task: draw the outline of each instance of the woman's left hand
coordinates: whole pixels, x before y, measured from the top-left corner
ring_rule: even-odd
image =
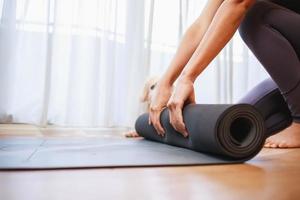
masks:
[[[190,79],[182,78],[180,77],[172,94],[167,104],[168,109],[169,107],[169,112],[170,122],[174,129],[179,132],[185,137],[189,136],[187,131],[183,119],[183,115],[182,110],[185,105],[190,104],[194,104],[195,102],[195,96],[193,83]]]

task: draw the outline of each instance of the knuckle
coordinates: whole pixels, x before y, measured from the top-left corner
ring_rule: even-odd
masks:
[[[170,102],[168,102],[167,107],[170,109],[174,108],[175,106],[174,102],[172,101]]]
[[[185,129],[181,127],[178,127],[178,131],[182,133],[186,130]]]
[[[183,101],[179,100],[174,100],[170,101],[167,105],[168,108],[173,109],[177,107],[181,107],[184,103]]]
[[[175,116],[173,120],[174,124],[176,124],[178,127],[179,121],[177,117],[176,118]]]
[[[153,105],[155,106],[150,106],[150,111],[155,112],[160,110],[159,106],[157,106]]]
[[[183,105],[183,101],[181,100],[175,100],[174,103],[176,106],[180,106]]]
[[[185,130],[185,126],[182,124],[180,124],[179,127],[180,130],[183,131]]]
[[[155,106],[151,104],[150,106],[150,110],[154,110]]]
[[[181,125],[177,123],[176,126],[178,130],[182,130],[182,126]]]
[[[172,124],[175,130],[179,131],[179,132],[184,130],[185,129],[184,126],[183,127],[180,123],[176,122]]]

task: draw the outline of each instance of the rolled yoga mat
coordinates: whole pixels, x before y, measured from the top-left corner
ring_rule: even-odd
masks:
[[[164,137],[158,135],[153,126],[148,124],[148,114],[141,115],[137,120],[135,126],[137,132],[146,139],[193,150],[198,152],[207,153],[213,156],[228,160],[233,160],[242,162],[250,159],[256,155],[261,149],[265,140],[265,127],[263,117],[253,106],[246,104],[238,104],[234,105],[222,104],[198,104],[194,105],[188,105],[183,110],[183,116],[189,136],[185,138],[173,128],[169,122],[169,113],[167,108],[161,113],[161,121],[166,133]]]

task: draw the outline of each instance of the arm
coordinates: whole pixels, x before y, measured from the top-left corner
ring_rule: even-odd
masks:
[[[172,85],[188,62],[203,38],[214,17],[215,14],[220,6],[224,0],[208,0],[208,2],[203,10],[201,14],[196,20],[188,29],[184,35],[182,40],[174,57],[165,73],[161,78],[156,88],[153,96],[151,100],[150,110],[149,115],[149,124],[153,124],[155,128],[159,135],[164,135],[164,130],[160,123],[160,114],[163,108],[166,107],[172,92]]]
[[[211,24],[193,55],[186,66],[181,75],[183,77],[191,80],[194,82],[199,75],[217,55],[233,36],[240,24],[246,12],[252,4],[253,4],[254,0],[225,0],[217,12]]]
[[[209,0],[203,10],[200,16],[196,20],[188,29],[185,33],[182,39],[174,57],[171,62],[167,70],[163,76],[161,81],[167,84],[172,85],[188,62],[198,46],[212,21],[215,14],[220,6],[224,0]]]
[[[211,24],[210,25],[203,38],[184,69],[181,74],[177,85],[168,103],[168,107],[170,111],[170,122],[176,130],[183,134],[184,136],[188,136],[183,120],[182,114],[182,110],[184,103],[189,102],[194,102],[194,93],[193,84],[195,80],[208,65],[216,56],[232,37],[242,20],[245,14],[249,8],[256,0],[224,0],[224,1],[216,13]]]

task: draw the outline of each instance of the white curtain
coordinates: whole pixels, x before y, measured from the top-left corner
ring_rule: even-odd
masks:
[[[153,75],[161,75],[168,65],[185,30],[200,13],[206,1],[191,0],[60,0],[0,0],[0,121],[4,123],[29,123],[42,126],[53,125],[71,126],[110,127],[133,126],[135,119],[141,111],[142,106],[139,102],[139,96],[146,78]],[[198,103],[232,103],[242,96],[252,87],[267,76],[264,70],[254,58],[241,41],[237,33],[231,42],[211,64],[198,79],[195,85]]]

